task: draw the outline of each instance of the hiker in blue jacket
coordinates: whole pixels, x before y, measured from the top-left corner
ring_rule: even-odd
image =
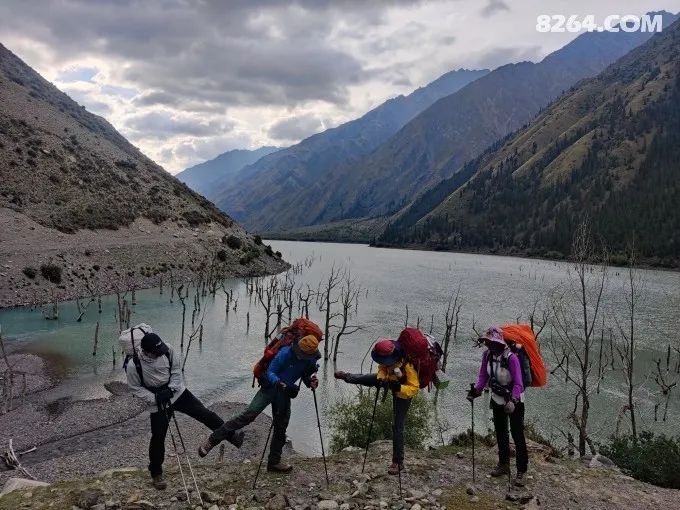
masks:
[[[317,360],[321,357],[318,347],[319,341],[314,335],[308,335],[289,346],[282,347],[269,364],[263,376],[259,378],[260,388],[247,408],[238,415],[224,423],[219,429],[215,430],[199,448],[198,454],[202,457],[206,456],[212,448],[252,422],[271,404],[273,420],[273,433],[267,467],[268,471],[287,473],[292,470],[292,466],[282,461],[281,456],[286,440],[286,433],[291,411],[291,400],[297,396],[300,387],[298,380],[304,382],[306,386],[316,390],[318,386],[318,380],[315,374],[318,370]]]

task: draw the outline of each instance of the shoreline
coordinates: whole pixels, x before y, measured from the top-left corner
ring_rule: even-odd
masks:
[[[35,385],[6,413],[0,415],[0,450],[4,450],[11,438],[22,466],[39,480],[51,482],[83,476],[92,476],[104,470],[133,466],[143,468],[148,462],[148,443],[150,435],[149,414],[144,403],[132,396],[124,382],[115,380],[105,383],[107,397],[91,399],[78,399],[51,394],[52,390],[58,389],[63,379],[53,377],[49,362],[38,354],[13,351],[8,357],[13,366],[18,366],[30,359],[34,377],[43,384]],[[240,451],[225,444],[225,458],[239,460],[253,457],[262,449],[272,419],[263,413],[246,431],[246,440]],[[193,463],[201,464],[195,450],[210,431],[198,422],[178,413],[177,417]],[[225,419],[245,408],[247,404],[222,401],[208,406]],[[24,477],[20,471],[9,469],[0,460],[0,487],[10,477]],[[174,462],[169,454],[166,463]],[[292,453],[292,448],[287,445],[287,451]]]

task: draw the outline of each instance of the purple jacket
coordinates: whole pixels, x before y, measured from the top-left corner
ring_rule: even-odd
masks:
[[[519,360],[516,354],[512,353],[508,356],[508,369],[512,378],[512,399],[519,400],[524,390],[521,369]],[[475,386],[476,391],[480,392],[487,386],[490,377],[488,372],[489,362],[489,352],[487,349],[483,354],[479,373],[478,380]]]

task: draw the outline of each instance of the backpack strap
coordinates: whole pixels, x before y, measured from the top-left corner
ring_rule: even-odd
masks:
[[[141,386],[154,393],[166,386],[169,382],[158,388],[153,388],[146,385],[144,381],[143,372],[141,362],[135,346],[133,330],[138,329],[144,333],[144,329],[134,327],[130,329],[131,342],[133,353],[131,356],[126,356],[123,366],[125,370],[129,361],[131,358],[139,377]],[[173,361],[168,351],[165,355],[168,360],[169,365],[168,368],[168,376],[170,377],[172,370],[172,363]]]

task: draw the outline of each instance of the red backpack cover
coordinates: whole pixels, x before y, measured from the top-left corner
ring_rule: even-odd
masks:
[[[535,335],[529,324],[508,324],[501,326],[506,343],[513,348],[519,347],[523,348],[530,361],[531,377],[531,387],[543,387],[547,382],[547,371],[541,355],[539,346]]]
[[[323,333],[319,326],[311,320],[303,318],[298,318],[291,325],[282,329],[270,342],[266,347],[263,355],[253,367],[253,371],[254,377],[259,379],[266,371],[269,364],[279,351],[282,348],[290,345],[294,342],[308,335],[313,335],[321,342],[323,339]]]
[[[398,341],[408,361],[414,365],[419,377],[420,388],[428,387],[435,382],[435,377],[441,356],[441,349],[436,342],[430,343],[425,335],[419,330],[415,328],[405,328],[399,336]]]

